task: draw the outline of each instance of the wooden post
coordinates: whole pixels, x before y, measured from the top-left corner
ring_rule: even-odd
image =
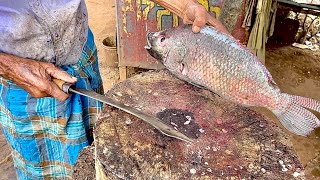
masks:
[[[127,79],[127,67],[125,66],[121,66],[119,67],[120,81],[123,81]]]

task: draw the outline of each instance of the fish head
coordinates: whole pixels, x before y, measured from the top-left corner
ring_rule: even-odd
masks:
[[[145,48],[151,56],[158,60],[159,61],[168,69],[173,72],[177,71],[178,72],[180,71],[181,67],[181,62],[186,55],[187,53],[187,37],[182,36],[181,29],[179,28],[174,28],[174,29],[156,32],[151,32],[147,34],[147,44]]]
[[[152,57],[163,63],[163,62],[167,57],[169,51],[168,47],[169,47],[167,43],[168,43],[167,36],[166,31],[161,31],[159,32],[149,32],[147,35],[147,44],[145,47],[145,48]]]

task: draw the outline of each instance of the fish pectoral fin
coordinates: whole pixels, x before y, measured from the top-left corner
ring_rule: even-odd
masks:
[[[190,81],[187,81],[188,83],[196,87],[210,92],[211,93],[212,93],[217,96],[220,97],[222,97],[220,95],[213,91],[204,86],[200,85]]]
[[[267,76],[268,80],[268,84],[274,88],[278,88],[278,85],[276,83],[271,77]]]
[[[199,88],[209,90],[209,89],[203,86],[190,81],[187,81],[188,83]]]

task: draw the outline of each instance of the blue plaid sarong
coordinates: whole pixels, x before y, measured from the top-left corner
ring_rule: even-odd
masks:
[[[72,179],[72,168],[81,149],[89,144],[93,140],[91,132],[94,122],[95,115],[101,110],[102,104],[92,99],[76,94],[72,94],[70,98],[63,103],[51,97],[41,98],[35,98],[12,82],[0,77],[0,89],[1,93],[0,104],[0,124],[9,144],[12,148],[12,155],[17,174],[18,179]],[[60,67],[70,74],[78,78],[76,86],[78,88],[93,90],[99,93],[103,93],[102,81],[100,76],[98,67],[97,50],[95,46],[92,32],[89,29],[87,42],[83,49],[82,54],[77,64]]]

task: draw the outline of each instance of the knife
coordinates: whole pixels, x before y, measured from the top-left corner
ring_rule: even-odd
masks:
[[[165,124],[161,122],[158,118],[154,117],[136,109],[113,100],[110,98],[92,91],[81,89],[75,88],[75,86],[71,84],[58,79],[52,79],[55,84],[64,92],[68,94],[73,93],[79,94],[99,101],[111,106],[119,109],[135,116],[139,118],[145,122],[149,124],[158,130],[163,134],[167,136],[182,140],[186,142],[193,142],[193,140],[188,137],[180,132]]]

